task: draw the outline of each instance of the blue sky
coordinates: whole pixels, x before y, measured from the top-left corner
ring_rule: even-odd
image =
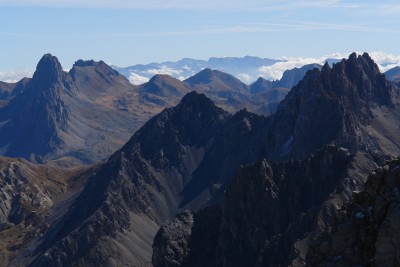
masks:
[[[249,55],[272,58],[288,56],[316,57],[337,52],[366,51],[382,51],[389,54],[400,55],[400,1],[316,0],[282,1],[256,0],[243,1],[233,0],[228,1],[220,0],[174,0],[170,1],[146,0],[0,0],[0,71],[12,71],[33,70],[43,54],[50,53],[58,57],[64,68],[69,68],[78,59],[91,59],[100,60],[120,66],[126,66],[157,61],[177,60],[186,57],[206,59],[212,56],[242,56]]]

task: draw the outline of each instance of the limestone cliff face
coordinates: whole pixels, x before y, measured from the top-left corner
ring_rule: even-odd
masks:
[[[315,240],[308,255],[310,266],[388,266],[392,267],[400,265],[400,260],[398,256],[400,252],[400,233],[399,229],[400,221],[400,195],[399,191],[400,179],[400,159],[386,162],[383,167],[377,169],[371,173],[365,185],[365,189],[360,192],[355,193],[351,201],[346,204],[337,215],[333,230],[329,233],[324,234]]]

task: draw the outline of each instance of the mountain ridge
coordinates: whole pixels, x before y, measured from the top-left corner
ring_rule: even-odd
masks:
[[[366,174],[384,160],[395,156],[400,152],[398,123],[400,115],[397,90],[384,77],[368,55],[354,55],[330,67],[326,65],[321,69],[310,70],[279,106],[276,113],[268,117],[258,115],[242,109],[233,115],[220,108],[206,95],[193,92],[186,94],[177,106],[165,109],[151,119],[105,161],[101,162],[83,176],[84,183],[75,197],[63,206],[64,214],[39,238],[32,240],[31,253],[23,253],[15,258],[34,266],[48,266],[149,265],[152,257],[152,243],[159,227],[168,220],[172,220],[172,232],[164,231],[163,238],[175,242],[177,251],[187,251],[188,245],[211,236],[213,247],[201,252],[201,258],[220,263],[229,262],[229,247],[236,250],[238,242],[224,242],[242,234],[234,230],[241,225],[246,229],[241,252],[253,259],[254,252],[259,253],[258,249],[252,246],[254,235],[274,245],[264,251],[273,251],[275,245],[283,249],[272,258],[264,257],[258,259],[275,265],[289,263],[304,264],[310,238],[330,225],[339,206],[363,185]],[[244,203],[264,206],[270,209],[281,207],[286,211],[274,229],[247,236],[260,222],[252,212]],[[131,109],[136,92],[128,92],[115,102],[98,94],[93,101],[104,101]],[[165,254],[156,254],[160,251],[170,251],[166,244],[157,239],[152,262],[163,262]],[[265,185],[273,197],[259,202],[252,198],[252,189],[263,191]],[[234,219],[236,207],[243,208],[239,217],[247,216],[252,227]],[[308,190],[317,184],[322,197],[313,200]],[[82,103],[92,98],[83,91],[72,87],[71,94],[83,95]],[[184,241],[191,237],[192,219],[199,222],[193,241]],[[92,70],[101,63],[81,62],[75,66],[86,65]],[[219,225],[222,218],[224,227],[223,236],[214,226]],[[173,217],[185,209],[192,210],[179,216],[177,222]],[[166,76],[158,76],[154,79],[169,80],[179,82]],[[67,119],[77,119],[75,113],[71,112]],[[234,178],[242,175],[243,165],[246,172],[245,178]],[[320,132],[329,131],[330,135],[321,137]],[[220,250],[217,258],[208,254]],[[202,222],[213,222],[210,226],[202,226]],[[77,103],[66,102],[73,109]],[[58,212],[50,211],[49,216],[53,217]],[[219,207],[225,202],[223,214]],[[287,218],[294,219],[288,227]],[[328,185],[323,177],[330,177]],[[184,260],[189,254],[178,256]],[[345,164],[337,165],[335,159]],[[235,192],[228,197],[225,192]],[[309,198],[303,198],[303,190]],[[174,241],[175,237],[183,242]],[[301,171],[304,175],[296,176]],[[73,98],[62,98],[67,101]]]
[[[311,171],[302,178],[296,179],[299,175],[299,171],[295,171],[292,179],[289,171],[279,171],[275,169],[265,176],[258,169],[254,169],[247,174],[240,185],[235,184],[235,179],[228,181],[227,190],[220,203],[230,203],[225,206],[226,211],[219,209],[223,204],[179,215],[164,226],[156,236],[153,248],[153,266],[199,266],[196,264],[211,266],[243,266],[244,261],[252,266],[283,265],[305,266],[310,240],[322,230],[329,228],[338,209],[347,198],[365,182],[366,174],[387,158],[394,157],[400,152],[396,130],[387,125],[381,129],[384,120],[389,124],[395,123],[398,112],[398,93],[379,71],[367,54],[360,56],[353,54],[348,59],[336,64],[331,69],[327,64],[320,70],[309,71],[300,83],[294,88],[280,105],[276,113],[270,117],[261,137],[266,143],[261,150],[268,158],[278,160],[278,165],[290,165],[291,161],[303,162],[304,170]],[[273,222],[274,227],[263,225],[272,217],[265,212],[273,210],[274,204],[280,205],[289,199],[286,195],[279,195],[280,190],[293,190],[298,193],[291,193],[289,198],[296,205],[304,201],[304,195],[295,190],[309,182],[313,184],[303,188],[309,190],[319,183],[326,185],[325,177],[333,177],[335,184],[317,192],[325,192],[317,204],[308,203],[302,208],[291,206],[270,211],[274,218],[284,210],[290,212],[286,216],[294,216],[288,228],[281,228],[285,223]],[[338,111],[340,115],[337,131],[329,130],[331,119],[326,126],[322,125],[328,115],[336,112],[325,103],[318,107],[322,117],[316,116],[316,111],[309,112],[308,107],[315,108],[312,99],[334,101],[341,106],[342,99],[347,99]],[[301,125],[306,127],[301,130],[295,130],[293,139],[307,140],[310,135],[313,145],[302,140],[299,144],[299,150],[286,150],[291,144],[286,141],[274,151],[273,146],[278,143],[273,139],[285,134],[291,135],[290,129]],[[342,127],[342,121],[351,120],[356,127],[353,133],[363,138],[343,142],[341,136],[347,129]],[[317,140],[315,131],[333,131],[326,140]],[[346,164],[334,167],[326,167],[335,162],[339,154],[344,155]],[[375,111],[383,108],[391,111],[394,117],[385,117]],[[382,138],[390,131],[392,145],[388,149]],[[265,178],[265,185],[252,185],[262,177],[269,177],[276,175],[277,179]],[[309,117],[316,120],[310,124],[295,120]],[[199,248],[205,243],[213,245],[204,252]],[[314,166],[310,159],[315,152],[314,160],[323,162]],[[278,126],[287,119],[289,128]],[[262,190],[260,197],[254,197],[256,190]],[[316,175],[317,166],[326,166]],[[232,197],[228,197],[233,186],[236,190]],[[351,98],[356,105],[346,105]],[[286,179],[294,184],[289,186],[284,183]],[[368,131],[370,135],[362,137],[363,131]],[[259,205],[265,205],[262,209],[255,209]],[[324,157],[317,151],[325,151]],[[302,214],[296,219],[297,211]],[[315,195],[314,191],[305,195]],[[306,109],[302,111],[303,103]]]

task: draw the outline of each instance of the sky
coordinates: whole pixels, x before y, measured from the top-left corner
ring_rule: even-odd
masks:
[[[291,57],[316,58],[334,53],[349,53],[353,51],[380,51],[393,56],[400,55],[400,1],[394,0],[373,1],[367,0],[251,0],[245,1],[229,0],[79,0],[0,0],[0,73],[0,80],[5,77],[29,76],[44,53],[50,53],[58,57],[63,67],[68,70],[77,59],[92,59],[123,67],[143,63],[173,61],[185,58],[207,59],[214,56],[244,56],[248,55],[269,58]]]

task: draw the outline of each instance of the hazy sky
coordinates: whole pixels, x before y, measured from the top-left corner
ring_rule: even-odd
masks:
[[[249,55],[272,58],[283,56],[293,56],[316,57],[337,52],[366,51],[382,51],[400,56],[400,1],[322,0],[271,1],[267,0],[228,1],[222,0],[140,0],[0,0],[0,71],[18,71],[34,69],[41,56],[46,53],[51,53],[59,58],[64,68],[69,68],[78,59],[95,59],[121,66],[125,66],[156,61],[176,60],[186,57],[206,59],[212,56],[242,56]]]

